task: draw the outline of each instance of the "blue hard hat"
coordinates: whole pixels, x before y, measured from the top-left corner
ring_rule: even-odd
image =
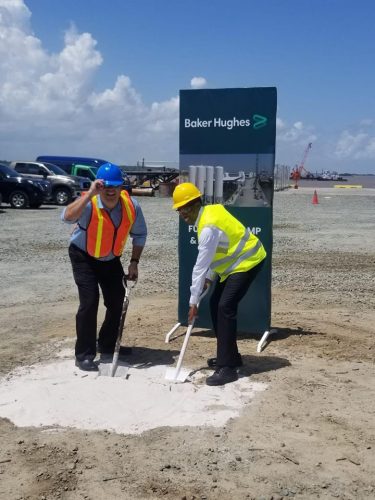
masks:
[[[112,186],[119,186],[123,184],[123,180],[122,173],[121,169],[116,165],[108,162],[102,165],[97,171],[96,178],[104,181],[105,187]]]

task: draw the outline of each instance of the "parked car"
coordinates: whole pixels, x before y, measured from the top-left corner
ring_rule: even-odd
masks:
[[[35,179],[20,175],[13,169],[7,166],[0,164],[0,191],[3,203],[9,203],[12,207],[17,209],[30,207],[33,208],[38,208],[50,198],[51,194],[51,184],[48,180],[42,179]]]
[[[93,182],[96,178],[96,174],[97,172],[99,167],[76,164],[71,167],[71,175],[75,175],[88,178]]]
[[[67,174],[84,177],[92,181],[96,179],[96,174],[99,167],[109,161],[106,160],[93,158],[83,157],[55,156],[43,155],[37,157],[36,161],[46,164],[46,162],[51,163],[58,166],[66,172]],[[130,193],[131,191],[131,182],[127,174],[123,170],[124,188]]]
[[[36,158],[37,162],[47,163],[51,163],[58,166],[64,170],[67,174],[72,175],[77,175],[74,170],[76,165],[90,167],[94,167],[93,171],[95,171],[102,165],[108,162],[107,160],[86,157],[68,156],[45,155],[41,155]]]
[[[10,163],[10,167],[15,169],[18,173],[36,178],[46,178],[51,182],[52,188],[52,201],[59,205],[66,205],[81,194],[82,191],[87,191],[91,185],[91,181],[86,178],[69,175],[59,167],[53,164],[38,162],[22,162],[14,161]]]

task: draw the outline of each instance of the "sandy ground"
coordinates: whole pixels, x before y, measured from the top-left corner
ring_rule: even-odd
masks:
[[[8,499],[190,499],[318,499],[375,499],[375,459],[374,306],[375,234],[374,227],[375,189],[350,190],[318,189],[319,205],[311,205],[312,189],[302,188],[276,194],[274,205],[273,303],[272,324],[279,331],[261,354],[256,353],[257,338],[241,338],[239,342],[245,363],[241,376],[252,383],[266,386],[235,416],[219,427],[205,425],[159,426],[139,434],[121,434],[104,430],[81,430],[72,428],[18,427],[5,418],[0,419],[0,499]],[[60,209],[50,206],[38,210],[16,211],[3,206],[0,215],[0,373],[4,381],[14,369],[59,361],[58,353],[74,345],[74,317],[77,305],[76,292],[66,251],[69,228],[59,222]],[[170,199],[140,199],[149,227],[150,236],[141,267],[141,277],[131,301],[125,331],[128,344],[134,346],[134,355],[141,363],[153,360],[154,364],[170,365],[178,352],[180,344],[165,345],[164,335],[176,321],[177,221],[170,209]],[[215,342],[211,333],[198,330],[192,335],[185,362],[203,373],[206,358],[214,354]],[[89,409],[82,404],[82,415],[106,404],[101,397],[95,397]],[[221,389],[224,402],[231,389],[229,385]],[[127,412],[125,391],[122,411]],[[0,411],[8,403],[0,400]]]

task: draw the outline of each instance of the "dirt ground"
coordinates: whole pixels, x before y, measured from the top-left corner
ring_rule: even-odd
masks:
[[[120,435],[106,431],[91,432],[65,428],[54,432],[41,428],[17,428],[7,419],[0,419],[0,498],[5,500],[152,499],[319,499],[375,499],[375,460],[374,305],[375,237],[374,224],[375,190],[318,190],[319,206],[311,205],[312,192],[307,188],[275,194],[274,211],[273,297],[272,326],[278,330],[262,353],[256,354],[257,338],[240,338],[239,345],[244,358],[243,376],[268,384],[268,388],[243,409],[239,418],[229,420],[224,427],[159,427],[139,435]],[[67,256],[69,227],[59,222],[60,209],[51,206],[20,212],[3,206],[0,212],[0,375],[4,376],[18,366],[51,361],[62,346],[74,345],[74,317],[77,305],[76,291]],[[141,276],[127,316],[126,335],[136,357],[152,355],[164,361],[177,351],[164,343],[165,332],[176,322],[177,258],[177,221],[170,209],[170,199],[140,199],[151,234],[140,267]],[[214,354],[215,342],[211,332],[198,331],[191,337],[185,363],[196,368],[203,368],[208,357]],[[222,389],[230,391],[230,384]]]

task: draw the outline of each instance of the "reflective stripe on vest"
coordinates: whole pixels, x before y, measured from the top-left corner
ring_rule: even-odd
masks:
[[[224,233],[228,241],[228,244],[220,242],[218,246],[210,268],[218,274],[223,282],[230,274],[237,272],[246,272],[260,263],[266,256],[265,250],[259,239],[251,233],[250,229],[246,228],[221,205],[210,205],[203,207],[197,221],[198,239],[204,227],[215,227]]]
[[[238,259],[224,271],[221,273],[228,275],[232,273],[241,263],[243,261],[247,259],[249,259],[257,254],[258,250],[262,249],[262,243],[258,240],[255,246],[247,251],[240,255]]]
[[[228,262],[233,262],[233,258],[234,260],[242,251],[245,246],[245,245],[249,238],[250,234],[250,232],[249,228],[247,228],[244,235],[240,241],[239,242],[235,250],[231,255],[221,259],[216,260],[212,263],[210,267],[214,270],[221,265]],[[229,243],[228,241],[228,245],[229,247]]]
[[[135,219],[135,209],[129,195],[126,191],[121,191],[120,199],[121,207],[121,219],[117,229],[106,210],[99,208],[97,195],[92,198],[92,214],[87,229],[86,245],[88,254],[96,258],[107,257],[111,252],[116,256],[121,256],[129,233]]]

